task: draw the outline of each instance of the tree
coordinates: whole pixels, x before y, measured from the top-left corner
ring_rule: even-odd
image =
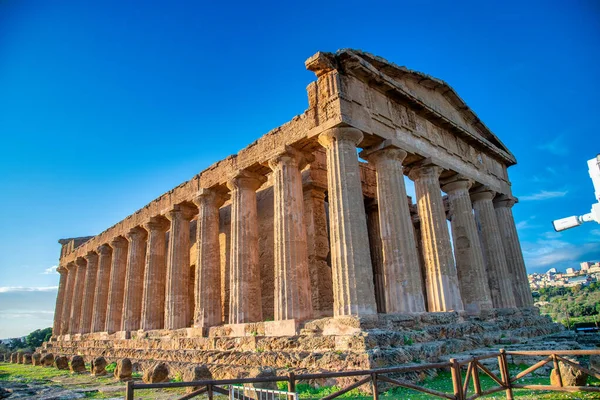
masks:
[[[29,347],[34,348],[41,346],[41,344],[51,336],[52,332],[52,328],[48,328],[35,330],[25,337],[25,342]]]

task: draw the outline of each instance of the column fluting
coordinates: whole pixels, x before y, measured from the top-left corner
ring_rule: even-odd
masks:
[[[70,318],[72,306],[73,290],[75,285],[76,275],[76,266],[74,262],[67,264],[66,268],[67,270],[67,276],[65,296],[64,296],[62,313],[61,318],[61,334],[65,335],[71,333],[70,326]]]
[[[85,258],[87,262],[85,281],[83,293],[83,300],[80,333],[89,333],[91,330],[95,294],[97,277],[98,263],[98,256],[96,252],[88,252]]]
[[[94,295],[94,302],[93,317],[91,331],[94,332],[102,332],[106,330],[107,310],[109,295],[108,296],[109,290],[111,274],[112,252],[112,248],[107,244],[103,244],[97,248],[98,258],[98,267],[96,281],[96,287]]]
[[[82,308],[83,297],[86,273],[87,262],[83,257],[79,257],[75,262],[77,269],[75,284],[73,290],[73,294],[71,311],[70,322],[70,330],[72,334],[77,334],[81,333],[80,328],[81,328]]]
[[[61,331],[62,315],[65,295],[67,283],[67,277],[68,273],[66,268],[62,265],[58,265],[57,271],[60,275],[58,290],[56,301],[54,318],[53,329],[53,337],[61,336]]]
[[[227,182],[232,201],[231,212],[230,283],[229,323],[233,324],[240,323],[257,322],[262,320],[262,307],[261,284],[258,247],[258,225],[256,191],[266,180],[264,176],[243,170]]]
[[[356,128],[336,127],[319,134],[319,142],[326,150],[327,159],[331,257],[334,303],[334,316],[355,315],[368,315],[377,313],[374,291],[373,277],[361,180],[356,146],[363,140],[363,133]]]
[[[481,188],[470,195],[473,202],[474,213],[478,226],[484,257],[487,267],[487,273],[490,292],[494,308],[512,308],[516,306],[515,299],[512,290],[512,283],[508,268],[497,219],[492,200],[495,196],[495,192],[486,188]]]
[[[134,331],[140,329],[141,325],[141,318],[143,294],[143,290],[146,250],[146,242],[147,234],[146,230],[140,227],[136,227],[127,232],[127,238],[129,242],[127,261],[127,267],[125,281],[125,286],[123,310],[123,315],[121,327],[121,331]]]
[[[191,323],[189,319],[189,311],[190,303],[189,299],[190,271],[190,222],[197,211],[196,207],[185,204],[177,204],[165,214],[166,218],[170,220],[170,230],[167,260],[166,292],[165,301],[165,318],[164,329],[179,329],[189,327]]]
[[[128,241],[124,238],[120,236],[111,241],[110,245],[113,249],[112,254],[112,258],[109,289],[106,321],[105,328],[106,332],[111,333],[118,331],[121,327],[125,284],[125,278],[127,263]]]
[[[379,218],[378,204],[376,199],[370,199],[365,203],[365,208],[367,220],[367,226],[369,238],[369,244],[373,271],[374,289],[377,308],[378,313],[385,313],[385,281],[383,269],[383,251],[381,237],[381,232]]]
[[[197,221],[196,237],[197,246],[195,299],[194,322],[194,328],[208,328],[222,323],[221,284],[221,267],[219,234],[220,218],[219,209],[227,198],[214,189],[200,189],[194,201],[199,211]]]
[[[145,267],[142,308],[141,315],[141,329],[146,330],[150,330],[163,329],[165,320],[165,301],[167,258],[167,249],[166,232],[169,228],[170,224],[166,218],[160,216],[152,217],[144,226],[148,233]]]
[[[507,196],[501,196],[494,201],[494,205],[498,223],[509,271],[512,278],[514,296],[517,307],[533,307],[533,299],[527,275],[526,267],[524,261],[521,247],[512,211],[512,208],[517,200]]]
[[[377,187],[377,197],[379,205],[379,222],[383,253],[383,268],[386,308],[386,313],[411,312],[425,312],[425,304],[423,296],[417,249],[407,198],[402,163],[406,156],[406,152],[393,146],[387,146],[382,149],[364,152],[364,156],[374,165],[376,171]]]
[[[472,315],[477,315],[483,310],[492,309],[492,303],[481,245],[473,213],[473,209],[469,193],[471,183],[468,179],[461,176],[456,176],[442,186],[442,190],[448,194],[450,209],[450,217],[455,259],[460,290],[464,306],[466,312]]]
[[[426,164],[412,168],[409,177],[414,181],[417,198],[417,204],[420,220],[423,258],[426,271],[426,286],[428,311],[432,312],[451,311],[463,311],[463,306],[458,285],[457,271],[454,262],[439,180],[442,169],[436,165]]]
[[[294,319],[300,321],[308,319],[312,316],[312,306],[311,289],[308,265],[308,256],[306,232],[304,221],[304,212],[301,169],[305,166],[305,156],[292,148],[288,149],[269,161],[269,166],[273,170],[274,192],[274,264],[275,268],[274,297],[274,320],[281,320]]]

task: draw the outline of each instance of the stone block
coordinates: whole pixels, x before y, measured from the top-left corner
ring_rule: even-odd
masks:
[[[183,376],[183,380],[187,382],[195,381],[212,380],[213,377],[211,372],[206,365],[201,365],[199,366],[195,366],[186,370]],[[187,387],[186,390],[187,393],[190,393],[196,390],[200,389],[200,387],[192,386],[194,387]]]
[[[23,364],[28,364],[26,365],[32,364],[32,354],[30,353],[24,353],[23,356]]]
[[[32,354],[32,364],[35,366],[41,366],[41,354],[36,352]]]
[[[53,365],[54,363],[54,355],[51,353],[45,353],[41,358],[40,362],[41,366],[45,367],[49,367]]]
[[[94,359],[93,358],[91,365],[91,374],[95,376],[102,376],[107,374],[107,372],[105,369],[107,365],[107,360],[103,357],[98,357]]]
[[[169,379],[169,369],[166,363],[157,363],[151,366],[151,367],[144,371],[143,378],[143,383],[154,383],[167,382]]]
[[[54,360],[54,365],[57,369],[61,370],[65,370],[69,369],[69,365],[68,360],[66,356],[57,356]]]
[[[562,362],[559,362],[560,375],[561,375],[563,386],[586,386],[587,382],[588,375],[582,371]],[[551,370],[550,381],[551,386],[560,386],[559,378],[555,367]],[[576,362],[574,359],[570,361]]]
[[[296,320],[291,320],[269,321],[264,323],[264,332],[265,336],[294,336],[298,334],[298,325]]]
[[[116,366],[114,372],[114,376],[121,381],[132,380],[132,363],[129,358],[125,358],[117,361]]]
[[[70,365],[70,369],[71,373],[83,373],[87,372],[84,360],[82,356],[77,355],[72,357]]]

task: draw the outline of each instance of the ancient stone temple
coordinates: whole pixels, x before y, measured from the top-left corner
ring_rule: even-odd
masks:
[[[52,340],[45,345],[45,351],[63,354],[102,355],[109,358],[129,357],[140,363],[150,359],[179,363],[204,363],[217,370],[224,366],[268,365],[297,369],[361,368],[426,359],[490,344],[549,333],[557,328],[533,308],[524,262],[511,209],[516,202],[506,170],[517,160],[447,83],[360,51],[344,50],[334,53],[316,53],[305,64],[318,78],[308,86],[308,110],[268,133],[238,153],[215,164],[96,236],[61,240],[60,279]],[[407,196],[406,183],[414,184],[416,200]]]

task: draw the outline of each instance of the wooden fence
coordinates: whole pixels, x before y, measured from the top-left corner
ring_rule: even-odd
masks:
[[[287,376],[182,382],[145,384],[131,381],[127,383],[126,400],[133,400],[135,390],[166,388],[197,387],[200,388],[178,399],[190,399],[203,394],[212,400],[215,393],[230,396],[230,391],[223,386],[255,383],[284,382],[288,385],[289,400],[295,399],[296,385],[299,381],[308,381],[318,379],[355,377],[357,381],[321,399],[326,400],[333,399],[364,385],[370,385],[373,399],[378,400],[381,393],[379,383],[411,389],[434,397],[455,400],[470,400],[494,393],[504,391],[507,399],[513,400],[513,389],[560,391],[559,392],[600,392],[600,386],[564,386],[559,367],[559,361],[600,380],[600,374],[565,358],[565,356],[600,356],[600,350],[510,351],[501,351],[463,359],[451,359],[447,362],[433,363],[410,366],[364,370],[294,375],[290,372]],[[396,376],[408,373],[441,369],[450,369],[453,391],[449,393],[424,387]],[[519,380],[551,361],[558,372],[558,386],[544,385],[527,385],[517,384]],[[507,359],[507,355],[514,356],[543,357],[543,359],[519,373],[511,377]],[[499,376],[480,362],[489,359],[497,359]],[[490,377],[495,385],[483,391],[480,379],[482,373]],[[235,399],[252,400],[241,393],[230,397]]]

